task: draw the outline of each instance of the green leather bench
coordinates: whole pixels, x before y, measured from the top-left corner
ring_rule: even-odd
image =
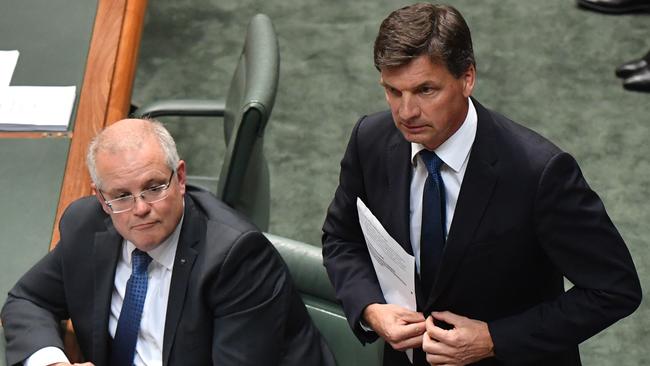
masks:
[[[287,264],[295,283],[314,322],[325,338],[336,359],[338,366],[378,366],[382,364],[383,350],[384,343],[380,341],[364,346],[359,341],[352,332],[340,306],[335,297],[334,291],[322,263],[321,248],[275,235],[265,233],[266,237],[273,243]]]

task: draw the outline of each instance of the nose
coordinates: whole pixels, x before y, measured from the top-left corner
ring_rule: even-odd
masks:
[[[420,110],[419,105],[415,97],[409,93],[403,93],[400,104],[399,109],[399,117],[404,121],[408,121],[412,119],[417,118],[420,114]]]
[[[150,210],[151,209],[151,205],[149,203],[145,202],[143,198],[140,196],[135,196],[135,201],[133,209],[133,213],[138,216],[143,216],[147,214]]]

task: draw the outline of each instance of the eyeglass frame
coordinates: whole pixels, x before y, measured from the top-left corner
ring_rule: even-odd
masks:
[[[167,198],[169,195],[168,193],[163,197],[151,202],[145,201],[142,195],[149,192],[159,189],[165,192],[169,190],[173,177],[176,173],[176,169],[173,169],[170,175],[168,182],[165,184],[158,185],[142,191],[136,194],[130,194],[126,196],[121,197],[110,200],[106,200],[103,193],[101,189],[97,189],[97,191],[101,197],[104,203],[110,208],[111,212],[115,214],[127,212],[131,211],[136,206],[138,197],[148,204],[151,204],[159,202]],[[129,209],[117,211],[115,211],[111,204],[117,201],[126,201],[128,197],[132,198],[132,205]]]

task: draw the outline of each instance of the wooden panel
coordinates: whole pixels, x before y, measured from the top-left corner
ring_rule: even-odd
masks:
[[[65,208],[74,200],[91,193],[90,178],[85,165],[85,156],[87,147],[92,138],[106,126],[127,116],[129,107],[146,4],[146,0],[99,0],[97,13],[76,119],[60,197],[50,247],[53,248],[59,240],[58,223]]]
[[[132,0],[127,2],[125,13],[125,18],[122,29],[122,33],[119,45],[113,81],[110,95],[106,120],[106,126],[126,117],[130,108],[131,103],[133,80],[134,82],[137,63],[137,58],[143,27],[146,5],[146,0]]]

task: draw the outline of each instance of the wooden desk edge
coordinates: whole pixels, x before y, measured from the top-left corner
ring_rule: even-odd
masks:
[[[0,133],[0,139],[27,139],[50,138],[72,138],[73,133],[70,131],[63,131],[59,132],[49,131],[4,131]]]

